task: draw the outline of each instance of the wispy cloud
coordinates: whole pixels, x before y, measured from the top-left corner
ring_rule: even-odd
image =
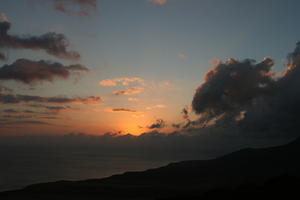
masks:
[[[148,0],[146,1],[151,2],[157,4],[162,5],[166,4],[168,0]]]
[[[151,106],[147,106],[146,109],[148,110],[157,109],[158,108],[159,109],[166,108],[166,105],[162,104],[156,104],[158,105]]]
[[[130,97],[129,99],[128,97],[128,101],[130,101],[135,102],[140,100],[138,98],[134,98]]]
[[[38,96],[22,95],[16,94],[0,93],[0,103],[8,104],[25,103],[30,103],[34,102],[41,103],[45,103],[64,104],[72,104],[91,105],[100,105],[102,101],[102,98],[97,96],[91,96],[83,98],[78,98],[58,97],[44,97]]]
[[[43,1],[53,2],[55,10],[68,15],[87,16],[91,15],[94,13],[95,13],[97,6],[97,0],[40,0]]]
[[[18,121],[10,121],[0,122],[1,127],[3,124],[4,126],[11,125],[52,125],[48,123],[43,121],[29,120],[20,120]]]
[[[130,109],[122,108],[106,108],[105,111],[108,112],[125,112],[134,113],[138,112],[138,111]]]
[[[48,113],[48,114],[52,113],[50,114],[57,114],[63,112],[61,111],[74,110],[78,110],[78,108],[74,108],[70,106],[62,106],[60,105],[54,106],[39,104],[32,104],[28,106],[35,108],[40,108],[45,109],[51,113]]]
[[[131,78],[125,77],[122,78],[110,79],[103,80],[98,83],[102,86],[108,86],[112,87],[117,86],[118,82],[119,83],[125,86],[129,85],[131,83],[135,82],[139,84],[144,84],[144,80],[140,78],[136,77]]]
[[[183,53],[179,53],[177,56],[182,60],[186,60],[188,56],[186,55],[188,54]]]
[[[145,89],[143,88],[130,88],[126,90],[122,90],[113,92],[113,94],[118,95],[132,95],[140,93]]]

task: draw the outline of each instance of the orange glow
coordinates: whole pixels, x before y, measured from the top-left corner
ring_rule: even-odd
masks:
[[[123,134],[127,134],[129,133],[133,135],[139,135],[147,131],[148,131],[147,126],[149,122],[148,123],[147,117],[143,116],[145,115],[140,115],[139,117],[132,115],[131,117],[120,119],[117,126],[119,129]]]

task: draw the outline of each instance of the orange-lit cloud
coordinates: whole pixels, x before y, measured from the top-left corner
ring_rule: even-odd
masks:
[[[168,0],[147,0],[150,2],[157,4],[162,5],[166,4]]]
[[[112,87],[117,86],[118,83],[120,83],[125,86],[129,85],[129,83],[136,82],[140,84],[144,84],[144,80],[140,78],[136,77],[131,78],[125,77],[122,78],[110,79],[103,80],[98,83],[102,86],[108,86]]]
[[[166,108],[166,105],[162,104],[156,104],[158,105],[150,106],[146,107],[147,110],[151,110],[153,109],[160,108],[158,109]]]
[[[138,98],[134,98],[130,97],[129,99],[128,97],[128,101],[130,101],[135,102],[139,100]]]
[[[116,91],[112,94],[119,95],[132,95],[140,93],[145,89],[143,88],[130,88],[126,90]]]

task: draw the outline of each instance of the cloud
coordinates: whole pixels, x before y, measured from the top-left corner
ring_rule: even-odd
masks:
[[[8,113],[18,113],[20,112],[14,109],[4,109],[3,112]]]
[[[7,92],[12,92],[12,89],[5,87],[0,85],[0,94],[3,94]]]
[[[0,93],[0,103],[7,104],[26,103],[30,103],[34,102],[39,103],[45,103],[64,104],[72,104],[91,105],[100,105],[102,101],[101,97],[95,96],[91,96],[84,98],[77,98],[57,97],[44,97],[38,96],[22,95],[16,94]]]
[[[3,48],[19,49],[38,50],[44,50],[48,54],[62,59],[79,60],[81,55],[75,51],[68,51],[69,42],[66,37],[62,34],[58,34],[53,32],[50,32],[40,36],[31,36],[29,35],[25,36],[9,35],[8,32],[11,26],[10,22],[2,21],[0,24],[0,47]]]
[[[46,122],[41,121],[29,120],[20,120],[18,121],[12,121],[0,122],[1,127],[3,124],[4,126],[11,125],[52,125]]]
[[[183,53],[179,53],[177,56],[182,60],[186,60],[187,58],[187,54]]]
[[[8,17],[3,13],[1,13],[0,16],[0,22],[9,22]]]
[[[78,64],[74,65],[65,66],[61,64],[43,60],[37,61],[33,61],[26,59],[18,59],[13,63],[9,65],[5,65],[0,68],[0,80],[11,80],[20,81],[26,84],[30,84],[43,81],[47,81],[52,82],[54,78],[67,79],[70,75],[72,71],[83,71],[87,72],[89,70],[83,66]]]
[[[162,104],[156,104],[158,105],[150,106],[146,107],[147,110],[151,110],[153,109],[160,108],[158,109],[166,108],[166,105]]]
[[[188,106],[187,106],[183,108],[181,112],[183,116],[183,119],[189,119],[189,112],[192,111],[192,107]]]
[[[192,104],[194,111],[199,115],[200,119],[198,120],[199,124],[205,124],[209,123],[214,127],[222,128],[228,132],[238,132],[242,134],[252,134],[261,136],[276,135],[285,136],[296,135],[299,129],[298,125],[300,122],[299,112],[300,108],[300,92],[299,88],[300,82],[300,43],[298,42],[294,51],[288,55],[288,64],[284,74],[281,76],[277,76],[270,71],[274,63],[271,58],[264,58],[261,62],[257,62],[248,59],[240,61],[232,59],[225,62],[220,62],[209,71],[205,76],[205,82],[197,88]]]
[[[0,62],[2,59],[2,61],[6,60],[6,56],[2,53],[0,51]]]
[[[140,93],[145,89],[143,88],[130,88],[126,90],[116,91],[112,94],[119,95],[132,95]]]
[[[156,122],[155,122],[147,127],[150,129],[160,129],[165,127],[166,125],[164,120],[162,119],[157,119]]]
[[[273,61],[269,58],[265,58],[262,62],[256,63],[252,60],[247,59],[242,61],[231,59],[224,63],[221,63],[216,66],[205,75],[205,81],[202,85],[198,87],[192,103],[194,111],[198,114],[205,113],[205,112],[213,116],[218,115],[233,109],[242,107],[249,104],[254,99],[263,95],[267,95],[269,90],[274,82],[273,75],[270,70],[273,65]]]
[[[108,112],[124,112],[134,113],[138,112],[135,110],[123,108],[109,108],[105,110]]]
[[[108,86],[112,87],[117,86],[118,83],[120,83],[125,86],[129,85],[131,83],[135,82],[140,84],[144,84],[144,80],[140,78],[136,77],[131,78],[123,77],[124,78],[109,79],[103,80],[98,83],[102,86]]]
[[[130,98],[132,97],[128,98],[128,101],[133,101],[134,102],[140,100],[137,98]]]
[[[30,110],[23,110],[9,109],[5,109],[1,112],[10,114],[11,118],[14,116],[18,117],[19,116],[26,116],[31,118],[33,116],[29,116],[26,114],[34,114],[35,116],[40,115],[50,115],[57,114],[63,111],[70,110],[77,110],[77,107],[76,109],[72,107],[68,106],[53,106],[38,104],[32,104],[27,106],[34,108],[40,108],[45,109],[49,112],[36,111]],[[2,116],[5,117],[5,116],[6,115]],[[6,116],[8,116],[7,114]]]
[[[150,2],[157,4],[162,5],[166,4],[168,0],[147,0]]]
[[[95,13],[97,6],[97,0],[46,0],[53,2],[55,10],[56,10],[65,14],[71,15],[84,16],[88,16],[94,13]]]
[[[28,119],[33,118],[33,116],[25,115],[3,115],[2,117],[6,119],[16,119],[20,120],[23,119]]]
[[[28,106],[31,106],[29,107],[38,108],[42,108],[47,110],[51,112],[52,113],[48,113],[46,114],[51,114],[55,113],[55,114],[59,113],[63,111],[70,110],[74,110],[76,109],[70,106],[53,106],[38,104],[32,104]]]

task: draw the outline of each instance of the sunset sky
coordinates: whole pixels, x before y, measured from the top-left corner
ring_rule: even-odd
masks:
[[[271,57],[275,63],[270,72],[277,72],[276,77],[281,77],[288,64],[287,55],[292,52],[300,38],[300,29],[296,19],[300,19],[299,0],[251,0],[132,0],[61,0],[5,0],[0,2],[1,23],[0,34],[0,135],[37,135],[79,133],[100,135],[108,132],[137,135],[154,130],[166,133],[182,129],[187,119],[192,121],[199,118],[194,112],[203,112],[195,106],[193,112],[191,106],[195,91],[205,81],[205,74],[214,66],[231,58],[242,60],[248,58],[255,59],[258,63],[267,57]],[[225,65],[230,65],[236,61],[228,61]]]

